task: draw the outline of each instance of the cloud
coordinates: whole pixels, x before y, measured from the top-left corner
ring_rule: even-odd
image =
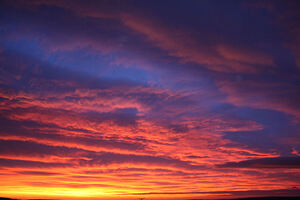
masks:
[[[233,46],[219,45],[221,46],[217,46],[217,51],[225,58],[229,60],[233,60],[244,63],[255,64],[266,66],[274,66],[273,58],[263,52],[253,51],[245,49],[240,48],[236,48]]]
[[[269,21],[276,6],[268,6],[268,12],[263,8],[251,9],[243,2],[192,1],[187,3],[176,1],[151,2],[95,1],[86,2],[80,1],[3,1],[0,11],[2,15],[0,37],[0,163],[1,189],[15,192],[17,186],[20,195],[36,193],[43,194],[54,191],[63,197],[72,195],[83,196],[112,197],[130,194],[189,198],[251,195],[256,194],[293,194],[288,190],[298,183],[298,158],[294,157],[299,151],[299,116],[298,73],[291,45],[297,33]],[[288,35],[292,36],[289,42]]]
[[[269,81],[258,79],[248,80],[231,80],[221,81],[218,83],[220,90],[228,95],[226,100],[231,103],[237,106],[245,106],[263,109],[267,109],[279,111],[288,114],[298,117],[300,116],[300,108],[298,103],[300,97],[298,93],[298,87],[293,84],[295,80],[291,79],[290,82]]]
[[[4,156],[10,155],[15,156],[27,156],[34,157],[36,156],[41,157],[50,156],[69,157],[80,156],[89,152],[86,152],[76,148],[70,148],[58,146],[50,146],[33,142],[24,141],[4,140],[0,140],[0,144],[1,155]]]
[[[256,196],[254,197],[263,196],[272,196],[276,195],[277,196],[292,195],[294,196],[299,194],[300,190],[298,189],[283,189],[281,190],[251,190],[231,191],[223,191],[199,192],[191,192],[187,193],[181,192],[168,192],[162,193],[164,192],[144,193],[138,193],[128,194],[131,195],[144,195],[163,194],[169,195],[172,194],[224,194],[226,195],[231,194],[235,196],[241,196],[239,197],[248,196]],[[199,199],[189,199],[192,200],[201,200]]]
[[[275,66],[272,56],[266,52],[262,52],[259,47],[249,47],[248,43],[242,46],[237,46],[233,43],[240,35],[233,36],[227,33],[222,35],[222,37],[217,34],[210,34],[215,30],[203,20],[199,21],[205,31],[200,32],[183,29],[186,28],[164,24],[164,20],[157,20],[146,13],[140,13],[125,4],[113,2],[110,6],[107,4],[94,2],[94,6],[91,6],[78,2],[73,5],[55,1],[51,2],[47,1],[40,1],[36,2],[27,2],[25,5],[35,6],[46,5],[56,9],[61,8],[66,9],[65,12],[70,12],[71,19],[62,14],[61,9],[58,16],[60,17],[59,25],[50,23],[46,27],[41,20],[28,19],[35,22],[32,28],[34,30],[36,26],[47,30],[47,39],[46,43],[54,49],[61,49],[66,50],[78,47],[90,47],[105,54],[117,52],[133,52],[134,55],[139,54],[142,45],[146,46],[145,42],[141,44],[134,35],[141,35],[145,36],[147,41],[151,42],[151,45],[158,47],[165,52],[166,55],[179,58],[182,63],[192,62],[200,65],[212,71],[223,72],[257,73],[262,72],[264,67]],[[108,23],[108,27],[112,29],[116,34],[108,34],[108,30],[102,28],[104,26],[92,26],[95,21],[103,23]],[[152,60],[159,55],[149,51],[148,48],[143,48],[144,53],[153,56]],[[127,48],[123,49],[122,40],[123,37],[130,39],[132,43],[126,43]],[[92,31],[81,31],[86,29],[87,24],[91,27],[99,27]],[[125,65],[128,65],[122,56],[115,60],[123,60]],[[213,21],[214,25],[218,27],[220,23],[217,21]],[[41,18],[48,21],[49,17],[46,15]],[[235,22],[234,16],[229,16],[229,21],[231,18]],[[220,26],[223,32],[229,31]],[[78,22],[75,27],[73,20]],[[238,21],[235,23],[244,23],[244,21]],[[134,56],[134,60],[141,59]],[[247,20],[246,16],[241,16],[246,18],[240,20]],[[68,27],[63,24],[68,22]],[[117,33],[122,31],[122,36]],[[270,30],[265,30],[266,34]],[[70,37],[65,37],[66,33]],[[100,33],[103,37],[98,37]],[[262,27],[253,27],[257,29]],[[257,36],[257,30],[254,31]],[[62,41],[61,38],[67,38]],[[227,14],[231,13],[226,10]],[[106,7],[110,7],[107,11]],[[46,9],[45,12],[50,12]],[[209,8],[211,6],[205,5]]]
[[[217,167],[226,168],[256,168],[260,169],[261,168],[274,169],[279,168],[296,169],[300,168],[300,157],[275,157],[273,158],[262,158],[258,159],[248,160],[237,162],[229,162],[224,164],[218,165],[217,166]]]
[[[103,113],[91,112],[85,113],[90,117],[97,118],[97,120],[104,121],[113,121],[116,125],[123,126],[135,126],[137,122],[135,121],[139,118],[137,116],[137,112],[138,112],[136,108],[125,108],[121,109],[115,109],[114,111],[110,112]]]
[[[256,66],[251,64],[257,64],[267,66],[273,66],[274,64],[271,56],[264,53],[260,54],[257,50],[240,49],[236,49],[229,44],[220,46],[216,44],[208,44],[204,41],[199,41],[189,34],[179,30],[169,28],[157,22],[146,19],[146,18],[127,15],[123,15],[122,20],[125,25],[131,28],[135,31],[144,35],[157,46],[169,52],[169,56],[174,56],[180,58],[184,62],[193,62],[201,65],[211,70],[221,72],[230,72],[253,73],[259,72],[261,70]],[[207,39],[211,40],[213,39],[209,38]]]
[[[145,148],[143,144],[133,141],[129,141],[119,140],[116,138],[104,138],[100,136],[97,136],[97,133],[93,133],[96,135],[93,137],[89,137],[81,135],[75,136],[62,134],[61,132],[67,131],[81,133],[86,133],[87,130],[83,129],[76,129],[72,128],[60,127],[54,124],[44,124],[40,122],[30,121],[29,120],[19,121],[11,120],[3,118],[0,118],[0,124],[4,126],[5,125],[0,134],[2,138],[13,138],[21,140],[28,140],[37,142],[42,143],[40,142],[70,147],[74,147],[79,146],[85,149],[108,149],[112,150],[117,149],[121,149],[124,151],[136,151],[141,150]]]
[[[124,164],[128,163],[135,164],[144,164],[152,166],[168,166],[185,169],[192,170],[201,169],[205,166],[201,166],[193,165],[186,161],[182,161],[178,159],[156,156],[142,155],[126,154],[122,154],[103,152],[97,152],[84,150],[76,148],[65,147],[59,146],[52,146],[33,142],[23,141],[4,140],[0,140],[0,152],[0,156],[23,157],[46,157],[55,156],[63,158],[67,160],[72,159],[74,161],[65,165],[70,165],[95,166],[105,166],[115,164]],[[28,163],[33,162],[33,166],[34,166],[39,164],[46,167],[47,165],[41,162],[20,160],[18,161],[9,161],[13,164],[19,165],[17,164],[24,162],[25,166]],[[50,164],[50,166],[55,166],[55,164]],[[89,160],[84,160],[87,158]]]
[[[171,158],[158,156],[140,155],[130,155],[122,154],[106,153],[102,153],[99,155],[95,155],[95,156],[92,160],[87,162],[88,163],[94,165],[94,164],[105,165],[119,163],[126,163],[141,164],[145,164],[151,166],[168,166],[181,169],[194,170],[205,169],[206,167],[204,166],[194,165],[189,162],[185,161],[182,161],[178,159]],[[84,160],[83,163],[87,163]]]
[[[0,158],[0,167],[3,168],[62,168],[69,167],[72,165],[65,163],[45,162],[36,161],[22,160],[8,159]]]
[[[63,175],[60,173],[51,172],[41,171],[19,171],[17,172],[18,174],[29,175],[44,176],[48,176]]]
[[[299,13],[298,11],[300,7],[298,2],[294,0],[293,0],[288,3],[279,1],[277,2],[266,1],[264,2],[255,2],[251,4],[251,3],[247,6],[252,7],[255,9],[266,9],[269,13],[273,14],[272,23],[278,26],[286,36],[283,40],[285,46],[290,49],[294,57],[294,62],[299,69],[300,67],[300,62],[299,58],[300,54],[299,43],[300,45],[300,39],[299,35],[300,31],[299,26]]]

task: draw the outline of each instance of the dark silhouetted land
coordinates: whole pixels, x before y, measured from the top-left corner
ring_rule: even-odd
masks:
[[[289,197],[284,196],[280,197],[255,197],[241,198],[221,199],[219,200],[299,200],[300,198],[300,196],[296,197]],[[188,199],[191,200],[204,200],[202,199]]]

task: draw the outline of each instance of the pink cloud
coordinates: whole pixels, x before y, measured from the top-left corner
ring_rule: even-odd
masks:
[[[299,102],[298,88],[288,84],[271,82],[267,82],[244,80],[239,81],[220,81],[218,84],[221,91],[227,94],[226,101],[231,103],[237,106],[248,106],[263,109],[269,109],[278,111],[286,113],[294,116],[298,118],[300,117],[300,110],[297,102]]]
[[[268,54],[252,49],[242,48],[244,47],[236,48],[229,44],[222,45],[206,42],[204,38],[202,41],[193,37],[193,34],[183,30],[173,29],[165,25],[155,21],[144,18],[142,16],[136,17],[138,16],[124,14],[121,18],[123,23],[136,32],[144,35],[151,42],[155,45],[167,51],[169,55],[181,58],[181,62],[193,62],[202,65],[211,70],[221,72],[230,72],[253,73],[261,72],[261,69],[254,65],[270,66],[274,66],[273,58]]]

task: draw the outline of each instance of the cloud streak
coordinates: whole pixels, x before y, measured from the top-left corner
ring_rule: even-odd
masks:
[[[278,168],[284,168],[291,169],[296,168],[296,169],[300,167],[300,158],[298,157],[275,157],[273,158],[265,158],[249,160],[237,162],[231,162],[220,165],[218,165],[218,167],[233,168]]]

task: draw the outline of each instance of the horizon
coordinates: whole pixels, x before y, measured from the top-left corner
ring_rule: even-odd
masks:
[[[300,0],[229,0],[225,1],[211,0],[161,0],[0,0],[0,197],[16,199],[45,199],[158,200],[231,199],[253,197],[300,197]]]

